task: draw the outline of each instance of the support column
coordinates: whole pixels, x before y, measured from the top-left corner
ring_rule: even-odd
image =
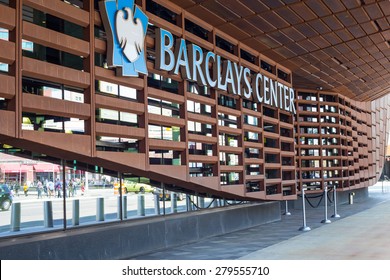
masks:
[[[73,208],[72,217],[72,225],[74,226],[78,226],[80,223],[80,203],[79,199],[74,199],[72,203]]]
[[[127,195],[123,195],[125,196],[122,196],[122,218],[123,220],[127,219]]]
[[[327,209],[328,203],[327,205],[328,197],[327,199],[328,188],[329,187],[325,186],[324,193],[324,200],[325,198],[324,206],[324,219],[320,222],[326,224],[330,224],[331,222],[328,218],[328,213]]]
[[[160,207],[159,194],[154,194],[154,205],[155,213],[156,215],[160,215]]]
[[[171,213],[177,213],[177,194],[173,192],[171,194]]]
[[[288,200],[285,200],[285,211],[284,215],[288,216],[292,214],[289,212],[288,205]]]
[[[145,216],[145,198],[144,194],[138,194],[138,207],[137,212],[138,216]]]
[[[53,221],[53,212],[52,201],[44,201],[44,227],[47,228],[51,228],[54,226]],[[65,222],[66,224],[66,221]]]
[[[21,217],[21,204],[20,202],[16,202],[12,204],[11,211],[11,232],[20,231]]]
[[[104,216],[104,198],[102,197],[100,197],[96,199],[96,221],[104,221],[105,217]]]
[[[186,202],[187,210],[188,212],[192,211],[192,206],[191,197],[192,196],[188,195],[186,197]]]
[[[333,192],[334,208],[334,214],[330,217],[335,218],[340,218],[340,216],[337,212],[337,195],[336,186],[334,186],[333,188]]]
[[[302,189],[302,203],[303,219],[303,226],[300,228],[298,229],[301,231],[309,231],[312,229],[306,225],[306,220],[305,203],[305,191],[303,187]]]

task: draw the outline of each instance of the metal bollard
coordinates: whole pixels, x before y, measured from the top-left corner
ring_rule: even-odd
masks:
[[[154,194],[154,205],[155,213],[156,215],[160,215],[160,201],[159,194]]]
[[[127,195],[123,195],[125,196],[122,196],[122,214],[123,212],[122,217],[123,219],[127,219]]]
[[[52,201],[44,201],[44,227],[47,228],[51,228],[54,226],[53,221],[53,212]]]
[[[284,215],[289,216],[292,214],[289,212],[288,205],[288,200],[285,200],[285,211]]]
[[[72,225],[74,226],[78,226],[80,223],[80,204],[78,199],[74,199],[76,200],[73,200],[72,205],[73,210],[72,215]]]
[[[122,206],[120,205],[121,199],[120,195],[117,199],[117,219],[121,219],[121,217],[120,212],[122,208],[122,220],[127,219],[127,197],[126,195],[122,197]]]
[[[350,193],[349,194],[349,204],[352,205],[354,201],[354,198],[353,198],[355,194],[356,193],[352,192]]]
[[[306,219],[305,202],[305,191],[303,187],[302,189],[302,202],[303,218],[303,226],[300,228],[298,229],[301,231],[309,231],[312,229],[306,225]]]
[[[20,202],[16,202],[12,204],[11,211],[11,231],[15,232],[16,231],[20,231],[21,217],[21,204]]]
[[[119,195],[117,198],[117,219],[121,219],[121,213],[120,215],[121,211],[121,198]]]
[[[177,213],[177,194],[173,192],[172,192],[170,196],[171,200],[171,213]]]
[[[327,204],[328,199],[327,196],[328,188],[329,187],[325,186],[324,191],[324,200],[325,198],[324,205],[325,203],[324,208],[324,218],[321,222],[321,223],[328,224],[332,222],[328,219]]]
[[[340,218],[340,216],[337,212],[337,195],[336,186],[334,186],[333,196],[334,204],[334,214],[330,217],[335,218]]]
[[[96,199],[96,221],[104,221],[104,198],[101,197]]]
[[[138,203],[137,214],[140,216],[145,216],[145,198],[144,194],[138,194]]]

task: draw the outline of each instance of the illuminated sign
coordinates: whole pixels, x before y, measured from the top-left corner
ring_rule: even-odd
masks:
[[[272,106],[295,114],[295,93],[292,88],[278,81],[272,79],[260,73],[255,73],[248,68],[226,59],[210,51],[204,52],[200,46],[192,43],[187,43],[185,39],[174,39],[170,32],[161,28],[157,28],[155,41],[156,55],[155,67],[159,70],[166,71],[176,75],[181,74],[182,78],[212,88],[240,96],[246,99]],[[103,21],[107,35],[107,59],[109,67],[117,67],[117,75],[138,77],[138,73],[147,74],[145,55],[145,39],[148,22],[147,16],[135,5],[133,0],[106,0],[99,3]]]
[[[107,0],[99,2],[103,22],[107,35],[107,63],[109,67],[116,67],[118,76],[127,76],[138,77],[139,73],[147,75],[147,71],[145,55],[145,39],[148,23],[148,18],[140,8],[134,5],[134,0]]]
[[[197,83],[200,85],[206,86],[227,92],[233,94],[242,96],[247,99],[273,106],[290,112],[296,114],[294,90],[290,87],[259,73],[252,73],[250,69],[229,60],[225,60],[220,56],[210,51],[204,53],[202,48],[192,43],[187,44],[184,39],[177,39],[173,49],[174,41],[173,34],[159,27],[156,31],[156,68],[159,70],[168,71],[176,75],[180,72],[183,78]]]

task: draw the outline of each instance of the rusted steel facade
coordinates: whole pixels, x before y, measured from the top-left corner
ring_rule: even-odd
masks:
[[[384,149],[388,131],[388,96],[374,101],[359,102],[334,91],[300,89],[294,83],[292,71],[173,3],[169,1],[135,1],[150,19],[145,42],[145,52],[149,74],[136,77],[119,77],[106,64],[106,36],[99,11],[98,1],[79,1],[79,6],[56,0],[14,0],[0,4],[0,28],[7,36],[0,41],[0,62],[8,66],[0,74],[0,94],[2,105],[0,112],[0,143],[63,159],[97,166],[120,173],[130,173],[197,193],[248,200],[295,200],[302,187],[316,192],[323,190],[325,182],[341,190],[368,187],[377,181],[384,163]],[[158,27],[170,31],[175,37],[184,39],[235,63],[289,87],[294,87],[296,114],[268,105],[254,102],[220,90],[199,86],[177,75],[156,69],[155,31]],[[68,120],[76,120],[78,129],[66,126]],[[49,122],[55,123],[62,122],[61,128],[48,126]]]

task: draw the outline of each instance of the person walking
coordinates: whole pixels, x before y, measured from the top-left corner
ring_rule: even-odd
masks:
[[[74,183],[72,179],[71,178],[68,184],[68,187],[69,197],[74,196]]]
[[[28,196],[28,190],[29,188],[26,182],[23,186],[24,195],[27,196]]]
[[[41,198],[42,198],[43,185],[41,181],[39,180],[38,179],[37,186],[38,199]]]
[[[62,194],[61,193],[62,189],[62,185],[59,178],[57,178],[56,182],[54,188],[55,186],[55,190],[57,193],[57,198],[62,198]]]
[[[48,183],[48,195],[50,199],[52,196],[55,197],[55,193],[54,182],[50,180]]]

